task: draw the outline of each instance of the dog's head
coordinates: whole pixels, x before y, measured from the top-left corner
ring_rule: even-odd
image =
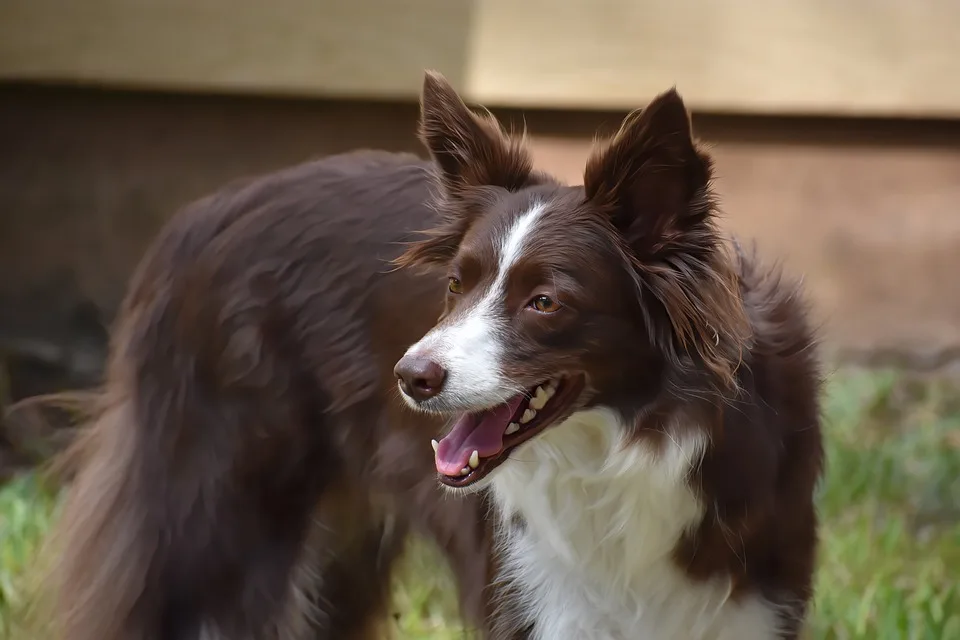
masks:
[[[645,109],[628,115],[616,136],[595,148],[585,165],[583,186],[565,186],[535,170],[522,138],[508,136],[492,116],[473,113],[441,75],[428,72],[423,87],[420,135],[435,161],[438,176],[437,203],[442,220],[398,259],[401,266],[438,265],[449,270],[446,308],[437,325],[407,351],[395,368],[403,398],[416,409],[458,417],[447,436],[434,444],[440,479],[450,487],[465,487],[480,481],[506,460],[514,449],[580,410],[603,405],[619,412],[628,426],[659,397],[689,388],[731,388],[748,330],[733,270],[714,225],[714,203],[710,190],[711,162],[692,137],[690,120],[682,99],[673,89],[655,98]]]

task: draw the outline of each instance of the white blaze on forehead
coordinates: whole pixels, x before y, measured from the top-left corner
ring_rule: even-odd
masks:
[[[515,220],[508,231],[502,239],[499,248],[498,271],[495,283],[492,289],[500,288],[505,290],[505,284],[509,270],[521,255],[525,244],[532,233],[538,220],[546,208],[542,202],[535,202],[533,206]]]
[[[449,323],[431,330],[418,342],[409,348],[407,353],[430,357],[447,369],[447,378],[442,392],[437,398],[445,403],[467,406],[493,406],[504,402],[521,390],[504,377],[501,364],[504,347],[502,336],[505,319],[502,312],[508,276],[511,268],[520,257],[546,207],[545,203],[538,201],[515,219],[502,236],[493,241],[497,252],[497,273],[489,287],[472,307],[462,310]]]

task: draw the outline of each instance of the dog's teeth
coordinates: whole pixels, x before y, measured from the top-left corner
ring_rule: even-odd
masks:
[[[469,474],[471,470],[469,466],[465,467],[461,470],[461,475],[465,476]]]
[[[479,464],[479,455],[477,450],[474,450],[471,455],[468,463],[471,468],[476,469]]]
[[[511,422],[508,426],[505,431],[505,435],[511,435],[515,433],[520,430],[520,425],[515,422]]]
[[[547,398],[548,400],[554,396],[557,390],[556,384],[554,381],[550,381],[547,386],[545,391],[546,391]]]
[[[432,438],[431,443],[432,447],[435,453],[438,451],[439,442],[437,440],[433,439]]]
[[[521,423],[524,424],[529,422],[535,418],[537,414],[535,410],[527,408],[524,413],[520,420]]]
[[[529,405],[532,409],[540,411],[545,406],[549,399],[549,397],[543,387],[537,386],[534,396],[530,401]]]

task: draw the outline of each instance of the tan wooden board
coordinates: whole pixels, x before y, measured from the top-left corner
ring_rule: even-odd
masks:
[[[632,107],[673,84],[698,108],[717,111],[956,116],[960,113],[960,2],[954,0],[536,0],[487,0],[475,29],[476,40],[470,55],[469,87],[472,93],[488,102],[527,106],[557,104],[573,107]]]
[[[663,89],[675,84],[695,109],[725,112],[862,114],[927,117],[960,116],[960,0],[942,0],[450,0],[3,0],[0,4],[0,79],[72,81],[181,90],[403,99],[416,99],[423,68],[435,67],[447,74],[469,99],[491,105],[584,108],[627,108],[638,106]]]
[[[1,0],[0,5],[0,78],[78,81],[184,90],[398,98],[416,97],[424,68],[439,64],[459,84],[458,70],[465,68],[463,44],[469,31],[470,6],[453,0]]]

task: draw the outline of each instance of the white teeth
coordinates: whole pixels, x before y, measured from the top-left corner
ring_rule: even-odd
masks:
[[[469,466],[468,467],[464,467],[461,471],[461,475],[465,476],[469,474],[471,470]]]
[[[478,451],[474,450],[471,455],[468,463],[471,468],[476,469],[479,464],[479,458]]]
[[[432,447],[435,453],[437,452],[439,444],[437,440],[433,439],[432,438],[431,443]]]
[[[554,381],[550,381],[547,386],[545,390],[546,394],[548,400],[554,396],[557,390],[556,384]]]
[[[527,423],[534,419],[537,415],[535,410],[527,408],[524,413],[520,420],[520,423],[523,424]]]
[[[545,406],[549,399],[548,392],[543,389],[543,387],[537,386],[534,396],[530,401],[529,405],[532,409],[540,411]]]
[[[511,422],[508,426],[505,431],[505,435],[511,435],[515,433],[520,430],[520,425],[515,422]]]

